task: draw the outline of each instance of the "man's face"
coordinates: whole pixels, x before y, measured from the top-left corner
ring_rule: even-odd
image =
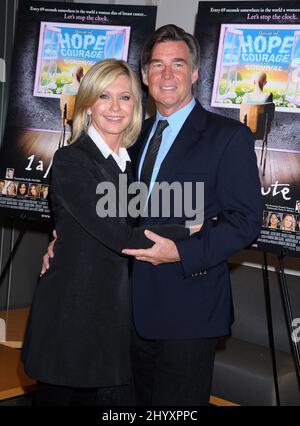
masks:
[[[158,43],[153,46],[151,60],[146,71],[142,72],[143,81],[149,88],[150,93],[154,99],[158,110],[163,116],[168,116],[177,111],[187,104],[192,98],[192,85],[198,78],[198,69],[192,71],[191,56],[188,47],[184,41],[167,41]]]

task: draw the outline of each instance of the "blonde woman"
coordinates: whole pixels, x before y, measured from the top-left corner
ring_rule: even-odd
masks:
[[[23,358],[26,372],[37,380],[37,404],[42,405],[70,405],[79,401],[84,405],[122,405],[130,401],[130,365],[129,342],[131,320],[130,295],[127,258],[120,253],[123,247],[152,247],[152,242],[144,236],[144,228],[133,228],[129,225],[130,219],[122,217],[99,218],[96,212],[96,205],[99,198],[96,193],[97,185],[105,180],[117,186],[120,173],[127,173],[130,167],[130,159],[126,148],[135,141],[140,131],[142,116],[141,96],[139,84],[133,71],[125,62],[109,59],[96,64],[87,72],[80,85],[75,106],[71,145],[57,151],[53,160],[51,196],[58,238],[54,248],[55,254],[49,270],[44,274],[37,286],[33,302],[23,350]],[[170,238],[182,239],[190,234],[183,226],[154,226],[152,230]]]
[[[295,231],[295,217],[291,214],[286,214],[283,219],[282,222],[281,229],[287,231]]]
[[[6,190],[6,194],[9,196],[16,196],[17,192],[17,184],[13,181],[11,181],[8,185]]]

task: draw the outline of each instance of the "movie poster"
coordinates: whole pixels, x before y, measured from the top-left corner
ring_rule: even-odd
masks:
[[[22,1],[19,4],[18,18],[10,82],[10,92],[5,132],[0,155],[0,213],[7,216],[47,221],[52,218],[49,203],[51,163],[54,153],[61,145],[66,145],[70,134],[70,124],[80,80],[90,67],[96,62],[106,58],[125,59],[139,72],[140,52],[148,34],[155,30],[156,6],[126,6],[54,2]]]
[[[264,205],[262,230],[254,247],[278,254],[300,256],[300,119],[298,114],[300,110],[300,4],[296,1],[242,1],[214,2],[199,2],[199,7],[196,25],[196,36],[200,44],[201,56],[199,99],[205,108],[219,114],[239,120],[250,128],[254,136],[258,167],[259,167]]]

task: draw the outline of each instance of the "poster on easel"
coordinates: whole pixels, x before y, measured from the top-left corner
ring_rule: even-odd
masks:
[[[259,237],[252,247],[269,252],[300,257],[300,64],[300,6],[298,1],[226,1],[199,2],[195,34],[200,44],[201,54],[199,93],[199,100],[206,109],[240,121],[249,127],[253,133],[264,206],[262,227]]]
[[[140,52],[148,34],[155,30],[156,14],[156,6],[131,6],[34,1],[26,1],[19,2],[18,16],[12,66],[10,74],[10,91],[5,130],[0,153],[0,214],[10,217],[24,217],[45,222],[51,219],[51,209],[49,205],[50,175],[53,155],[62,144],[66,144],[70,134],[69,120],[71,120],[80,80],[93,64],[106,58],[122,59],[128,61],[139,75]]]

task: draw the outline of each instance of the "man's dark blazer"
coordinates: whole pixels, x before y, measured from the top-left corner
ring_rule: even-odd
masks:
[[[58,238],[54,247],[55,254],[50,268],[42,277],[37,285],[33,301],[22,354],[26,372],[40,381],[52,384],[75,387],[91,387],[119,385],[129,383],[130,373],[129,344],[131,317],[131,296],[128,278],[128,259],[120,253],[122,249],[129,246],[133,248],[137,246],[151,247],[152,242],[143,235],[145,227],[133,228],[127,224],[127,218],[109,217],[99,219],[96,212],[96,205],[99,197],[96,193],[97,184],[104,181],[113,183],[118,189],[119,168],[112,158],[105,159],[91,139],[86,135],[82,135],[75,143],[56,152],[53,162],[51,189],[52,204]],[[187,237],[188,233],[187,229],[171,226],[164,227],[158,226],[152,230],[166,236],[177,238]]]
[[[252,134],[248,128],[237,121],[220,116],[207,111],[197,102],[184,124],[163,162],[157,177],[156,182],[204,182],[205,189],[204,210],[204,224],[200,232],[188,239],[177,244],[181,262],[153,266],[148,262],[134,261],[133,276],[133,306],[136,329],[141,336],[149,339],[192,338],[219,336],[228,334],[233,317],[230,281],[227,259],[234,253],[250,244],[258,236],[262,218],[262,204],[260,184]],[[154,118],[146,121],[139,140],[134,147],[135,152],[139,152],[137,167],[145,144],[154,122]],[[171,213],[171,218],[144,218],[143,224],[177,223],[188,218],[174,218]],[[217,222],[211,219],[217,216]]]

